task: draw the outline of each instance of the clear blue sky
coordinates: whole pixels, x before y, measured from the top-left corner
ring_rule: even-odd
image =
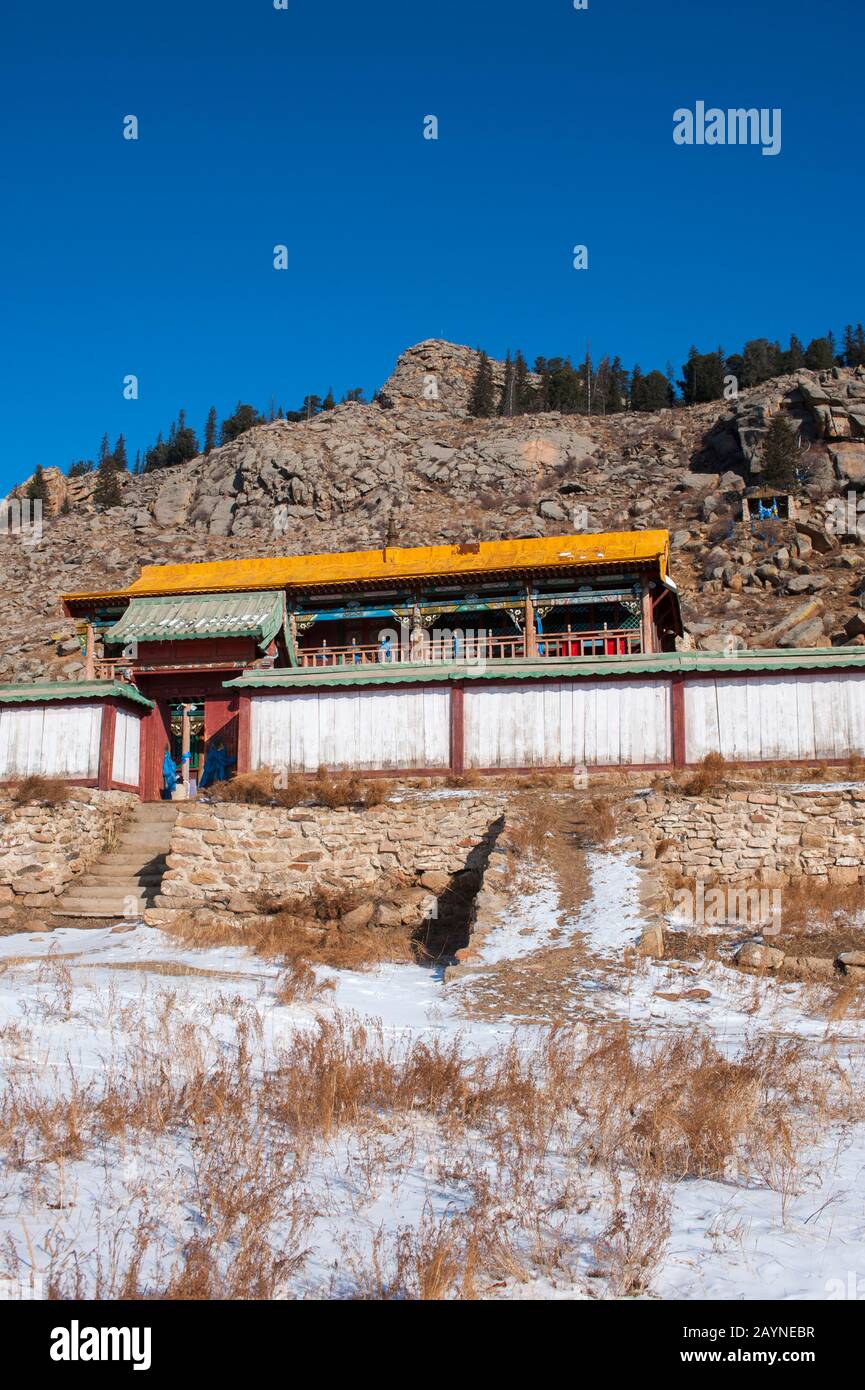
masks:
[[[149,0],[143,4],[42,1],[6,9],[0,58],[4,211],[2,226],[2,489],[42,464],[62,466],[96,452],[102,432],[124,433],[134,457],[182,407],[199,430],[210,404],[226,415],[238,399],[295,406],[306,392],[378,387],[405,346],[430,336],[534,355],[619,353],[628,365],[680,367],[690,343],[732,351],[751,335],[814,337],[865,315],[862,276],[863,188],[861,70],[865,25],[861,0],[838,0],[828,9],[802,0],[592,0],[584,13],[567,0],[290,0],[287,12],[263,0]],[[678,148],[672,142],[673,110],[696,103],[783,109],[783,152],[769,159],[756,148]],[[120,384],[128,372],[140,379],[140,400],[124,402]],[[122,139],[122,118],[132,112],[141,122],[138,142]],[[589,272],[571,268],[574,244],[589,245]],[[271,268],[275,243],[289,246],[290,270]],[[428,113],[441,122],[438,142],[421,138]]]

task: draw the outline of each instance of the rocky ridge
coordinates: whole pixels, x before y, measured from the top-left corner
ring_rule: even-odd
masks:
[[[402,545],[617,529],[669,528],[673,537],[672,573],[681,590],[690,643],[699,647],[865,643],[865,519],[856,510],[865,490],[865,378],[861,371],[799,372],[741,393],[738,399],[646,415],[630,412],[601,417],[548,414],[476,420],[465,413],[476,356],[471,349],[431,340],[406,351],[374,404],[348,403],[305,422],[273,421],[181,467],[125,480],[122,505],[104,511],[93,506],[93,477],[71,480],[46,468],[54,508],[39,545],[26,545],[27,536],[4,534],[0,546],[1,680],[80,676],[83,664],[73,625],[62,616],[57,595],[64,591],[118,589],[135,577],[143,564]],[[794,520],[747,525],[742,522],[742,493],[760,482],[761,447],[769,422],[780,409],[799,430],[802,483]],[[504,365],[493,362],[494,375],[501,382]]]

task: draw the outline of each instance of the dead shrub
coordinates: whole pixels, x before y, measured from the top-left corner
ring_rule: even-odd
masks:
[[[272,768],[266,767],[252,772],[239,774],[229,781],[216,784],[209,792],[213,800],[239,804],[277,806],[289,809],[304,805],[326,807],[330,809],[348,808],[365,809],[382,805],[392,794],[392,784],[383,778],[364,778],[360,774],[343,772],[332,773],[321,767],[315,777],[298,774],[277,774]]]
[[[658,1181],[639,1179],[634,1183],[627,1202],[623,1202],[619,1175],[614,1174],[612,1180],[614,1209],[610,1222],[594,1246],[594,1255],[597,1267],[593,1275],[607,1278],[609,1293],[616,1298],[644,1295],[649,1289],[652,1275],[660,1264],[670,1233],[671,1198]]]
[[[275,774],[273,769],[265,767],[254,771],[238,774],[229,781],[215,783],[208,793],[213,801],[254,805],[271,805],[275,803]]]
[[[26,777],[14,780],[10,785],[11,799],[14,805],[23,806],[35,805],[56,806],[63,804],[69,799],[70,789],[67,783],[58,778],[45,777],[37,774],[33,774]]]
[[[586,839],[596,848],[607,847],[617,836],[617,818],[615,808],[612,801],[597,797],[586,803],[580,803],[578,810],[581,830]]]
[[[709,753],[701,760],[693,774],[682,783],[681,789],[686,796],[705,796],[713,794],[725,788],[731,772],[731,766],[721,754]]]

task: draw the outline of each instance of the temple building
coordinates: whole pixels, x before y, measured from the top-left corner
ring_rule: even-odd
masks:
[[[859,696],[865,655],[850,652],[709,654],[676,651],[682,628],[677,589],[668,572],[669,533],[649,531],[569,536],[147,567],[126,590],[65,594],[63,611],[77,621],[86,667],[83,681],[0,686],[0,781],[38,771],[101,787],[134,790],[145,799],[196,794],[207,764],[231,772],[268,766],[288,772],[315,772],[320,766],[428,776],[538,768],[684,765],[715,749],[740,757],[841,757],[863,744]],[[847,715],[825,721],[816,669],[842,669]]]

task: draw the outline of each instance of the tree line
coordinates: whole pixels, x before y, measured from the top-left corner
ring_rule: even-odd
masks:
[[[747,341],[741,351],[727,356],[721,347],[704,354],[692,345],[678,381],[671,363],[662,371],[654,369],[644,374],[638,363],[628,372],[619,356],[605,356],[595,365],[589,354],[576,365],[570,357],[536,357],[532,377],[522,352],[507,353],[503,382],[497,386],[489,356],[481,350],[469,398],[469,414],[482,417],[554,412],[604,415],[629,410],[648,412],[722,399],[733,377],[739,390],[755,386],[774,377],[805,369],[820,371],[836,366],[865,367],[865,328],[859,323],[845,327],[840,348],[833,332],[811,340],[806,347],[794,333],[787,348],[764,338]]]

